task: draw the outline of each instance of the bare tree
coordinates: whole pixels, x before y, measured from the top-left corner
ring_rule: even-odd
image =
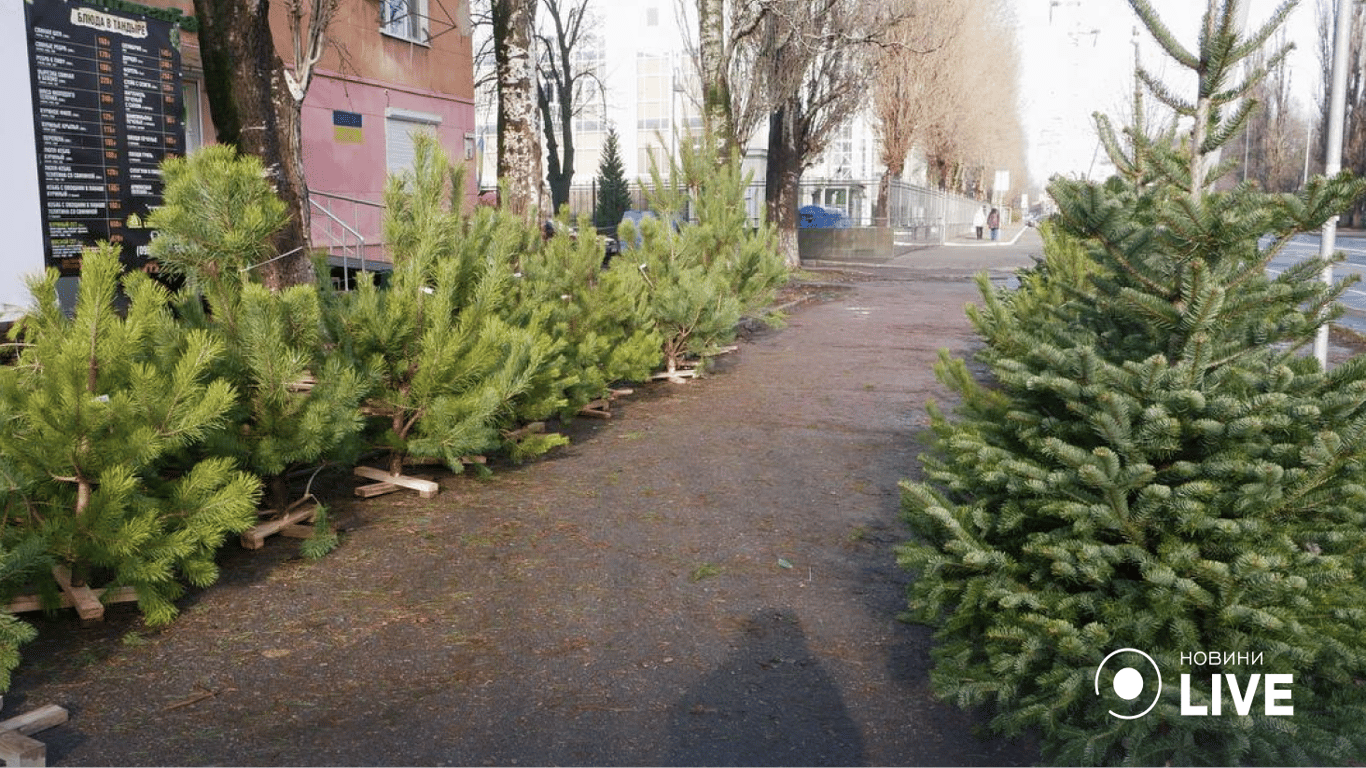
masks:
[[[1296,106],[1292,101],[1290,77],[1286,67],[1282,66],[1270,72],[1267,78],[1254,86],[1249,97],[1259,105],[1252,113],[1242,136],[1228,144],[1226,151],[1239,166],[1237,177],[1245,181],[1255,181],[1266,191],[1283,192],[1296,190],[1301,182],[1303,158],[1307,143],[1304,121],[1296,113]],[[1265,61],[1265,53],[1260,52],[1251,59],[1257,67]],[[1276,48],[1285,47],[1285,36],[1283,28],[1278,34]]]
[[[493,0],[491,10],[498,97],[498,175],[505,197],[502,204],[531,222],[540,218],[540,178],[541,152],[537,138],[534,58],[532,47],[536,0]]]
[[[982,198],[993,185],[994,170],[1010,170],[1012,186],[1024,184],[1024,141],[1017,108],[1018,51],[1008,16],[1000,0],[966,0],[958,32],[932,58],[931,74],[935,87],[922,97],[928,102],[922,107],[932,119],[923,126],[920,145],[926,154],[932,182],[942,188]]]
[[[833,133],[844,124],[862,103],[879,32],[887,27],[888,9],[855,0],[765,0],[765,9],[751,40],[758,44],[771,99],[766,177],[767,218],[777,227],[779,245],[789,265],[798,265],[797,232],[797,208],[802,172],[819,158]]]
[[[261,267],[264,283],[275,288],[313,282],[314,275],[308,247],[309,205],[302,150],[302,106],[316,66],[327,46],[327,31],[340,0],[286,0],[292,69],[286,68],[270,31],[270,0],[193,0],[200,23],[199,38],[212,119],[220,142],[236,145],[239,152],[261,156],[281,197],[289,207],[291,218],[276,242],[283,256]]]
[[[589,0],[540,0],[545,11],[549,28],[538,36],[541,46],[540,76],[537,85],[537,100],[541,115],[548,160],[547,180],[550,186],[552,209],[556,211],[568,202],[575,169],[574,120],[602,90],[596,72],[590,69],[574,69],[573,52],[585,43],[591,42],[591,35],[584,22],[592,22],[588,8]]]
[[[956,58],[959,48],[953,44],[968,22],[969,0],[902,0],[907,15],[890,27],[884,46],[878,52],[872,85],[872,107],[879,143],[879,159],[884,167],[873,214],[874,222],[886,221],[891,180],[902,176],[906,159],[917,143],[925,140],[930,128],[945,121],[950,110],[960,106],[951,100],[953,78],[964,63]]]

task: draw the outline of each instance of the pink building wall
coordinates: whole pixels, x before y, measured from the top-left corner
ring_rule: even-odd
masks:
[[[473,147],[475,131],[475,110],[471,99],[424,89],[371,81],[351,75],[344,78],[335,72],[320,72],[313,80],[303,107],[302,125],[305,171],[311,197],[365,238],[367,258],[384,259],[381,209],[364,203],[381,203],[387,175],[387,116],[430,118],[440,144],[454,162],[462,162]],[[339,225],[315,206],[311,212],[314,247],[332,247],[343,234]],[[333,112],[338,110],[361,115],[360,130],[336,127]],[[471,198],[477,193],[473,172],[466,178],[466,195]]]

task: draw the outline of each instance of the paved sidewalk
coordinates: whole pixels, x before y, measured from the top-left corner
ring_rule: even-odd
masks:
[[[1036,229],[1016,225],[1002,229],[1000,240],[995,242],[964,237],[956,238],[945,244],[906,252],[882,263],[835,261],[804,261],[803,266],[816,269],[827,268],[845,269],[894,280],[968,280],[981,271],[987,271],[994,280],[1007,281],[1020,268],[1033,266],[1036,258],[1042,258],[1042,241]]]

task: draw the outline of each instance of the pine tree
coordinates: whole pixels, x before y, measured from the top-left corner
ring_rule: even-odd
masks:
[[[736,326],[743,314],[760,312],[771,300],[775,290],[787,277],[786,266],[778,252],[773,228],[762,222],[752,229],[745,214],[744,193],[749,183],[736,157],[719,164],[715,159],[713,142],[706,140],[684,143],[673,163],[669,178],[683,183],[665,182],[658,166],[651,169],[652,183],[647,195],[651,207],[663,217],[642,219],[639,245],[630,251],[639,264],[628,265],[644,274],[654,323],[662,335],[667,369],[672,372],[687,359],[703,359],[733,338]],[[628,223],[621,235],[626,242],[637,241],[636,229]],[[681,223],[690,209],[697,220]]]
[[[614,128],[609,128],[603,148],[597,176],[597,199],[595,205],[593,219],[597,231],[614,235],[624,213],[632,207],[629,183],[625,177],[625,167],[620,155],[619,138]]]
[[[1192,133],[1177,145],[1131,133],[1128,155],[1112,132],[1105,139],[1122,174],[1101,184],[1057,179],[1050,187],[1062,231],[1049,239],[1048,263],[1012,295],[979,281],[985,306],[970,316],[985,341],[990,382],[977,383],[962,360],[943,359],[938,373],[962,397],[954,419],[932,408],[936,452],[924,458],[925,481],[903,484],[905,514],[919,538],[901,548],[901,562],[915,572],[908,616],[938,629],[932,683],[939,694],[964,706],[988,706],[993,728],[1006,733],[1037,732],[1048,762],[1099,764],[1325,764],[1359,760],[1366,743],[1360,724],[1366,717],[1366,588],[1366,358],[1356,357],[1326,372],[1305,350],[1346,286],[1321,284],[1322,263],[1313,259],[1270,278],[1265,267],[1294,233],[1313,230],[1363,192],[1360,180],[1319,178],[1299,195],[1267,195],[1243,184],[1223,193],[1209,189],[1221,172],[1213,156],[1246,119],[1248,105],[1225,111],[1266,72],[1254,69],[1243,82],[1230,82],[1241,62],[1267,39],[1291,5],[1243,40],[1233,32],[1233,2],[1211,2],[1197,52],[1175,42],[1144,0],[1130,0],[1143,23],[1175,60],[1198,76],[1195,99],[1182,99],[1144,71],[1139,74],[1154,95],[1193,121]],[[1180,674],[1193,679],[1192,705],[1211,706],[1210,675],[1227,673],[1248,686],[1251,674],[1293,674],[1293,717],[1266,716],[1259,694],[1248,716],[1235,715],[1229,694],[1223,697],[1223,716],[1182,716]],[[1114,693],[1115,663],[1096,673],[1108,653],[1123,647],[1151,655],[1164,677],[1160,694],[1149,674],[1137,706]],[[1181,655],[1211,651],[1264,655],[1260,668],[1234,658],[1205,664]],[[1148,715],[1124,720],[1109,713],[1136,714],[1152,701]]]
[[[224,353],[214,365],[214,374],[234,384],[239,396],[230,417],[230,427],[211,434],[207,448],[215,454],[235,458],[268,482],[270,506],[282,514],[289,505],[286,475],[291,469],[330,459],[349,463],[357,455],[363,419],[358,409],[374,378],[362,365],[338,353],[323,331],[322,305],[317,287],[303,284],[274,293],[253,280],[253,266],[269,259],[274,235],[287,217],[286,207],[272,191],[255,156],[237,156],[229,147],[210,146],[185,159],[173,159],[164,164],[164,202],[149,222],[160,231],[152,250],[164,270],[187,278],[176,305],[183,325],[210,333],[223,344]],[[328,537],[323,522],[319,520],[320,537]]]
[[[226,536],[253,525],[260,482],[223,456],[180,464],[181,456],[226,422],[236,394],[229,383],[209,376],[222,344],[205,331],[181,331],[170,314],[166,290],[142,273],[130,273],[121,281],[128,300],[124,317],[116,309],[120,269],[117,247],[105,245],[85,253],[74,317],[64,316],[57,303],[55,270],[30,285],[36,305],[15,329],[25,343],[17,366],[0,368],[0,451],[22,490],[22,507],[11,500],[5,536],[10,541],[40,537],[53,563],[68,566],[78,584],[98,577],[103,584],[135,586],[139,605],[150,625],[171,621],[184,580],[199,587],[217,580],[216,551]]]
[[[544,333],[563,342],[557,385],[564,401],[557,414],[563,419],[569,419],[591,401],[607,396],[611,384],[645,380],[661,361],[661,340],[652,321],[641,277],[634,265],[621,260],[602,270],[602,249],[597,238],[581,234],[575,238],[557,236],[545,240],[542,247],[530,249],[520,255],[513,323],[538,326]],[[520,414],[525,421],[545,417],[525,410]],[[579,233],[587,231],[587,220],[579,221]]]
[[[339,337],[357,359],[370,361],[380,380],[370,402],[384,412],[383,444],[390,448],[389,471],[398,474],[407,456],[438,458],[455,471],[462,470],[464,458],[503,447],[503,430],[514,425],[515,412],[554,412],[565,403],[555,384],[560,343],[544,335],[533,322],[522,327],[509,321],[517,255],[530,250],[538,234],[530,225],[503,226],[504,216],[484,209],[467,220],[460,213],[464,188],[461,171],[450,164],[432,136],[417,136],[413,171],[391,178],[386,188],[385,236],[395,263],[389,286],[382,290],[363,280],[359,290],[338,299]],[[547,449],[556,442],[551,436],[538,441],[538,448]],[[546,402],[528,403],[528,393],[539,393]]]

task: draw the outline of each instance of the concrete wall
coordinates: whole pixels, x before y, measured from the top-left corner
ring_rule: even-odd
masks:
[[[826,228],[804,228],[798,230],[798,243],[800,259],[804,261],[830,261],[880,263],[887,261],[894,256],[894,229],[885,227],[861,227],[844,229]]]

